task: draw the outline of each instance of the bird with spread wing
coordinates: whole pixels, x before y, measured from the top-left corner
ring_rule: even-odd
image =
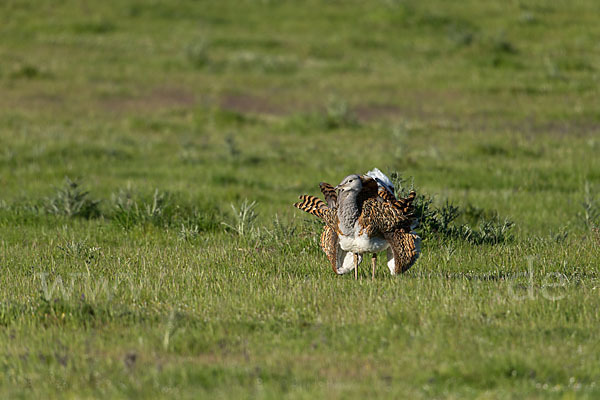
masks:
[[[387,265],[392,275],[407,271],[416,261],[420,253],[420,239],[413,230],[417,223],[414,213],[413,201],[416,195],[413,190],[406,198],[396,198],[391,180],[376,168],[364,175],[350,175],[343,179],[341,183],[335,187],[323,182],[319,185],[326,202],[315,196],[303,195],[294,206],[322,219],[325,224],[320,243],[321,247],[326,254],[334,271],[338,274],[344,274],[354,270],[356,280],[358,276],[358,267],[364,253],[372,253],[372,275],[374,279],[377,253],[387,249]]]

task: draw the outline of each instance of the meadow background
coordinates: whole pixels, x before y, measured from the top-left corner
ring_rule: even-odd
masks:
[[[600,262],[600,107],[600,3],[594,0],[557,1],[287,1],[281,0],[163,1],[3,0],[0,5],[0,398],[524,398],[598,398],[600,394]],[[317,194],[320,180],[335,184],[348,174],[376,168],[396,174],[422,194],[424,254],[407,274],[390,278],[382,260],[373,282],[364,263],[361,279],[334,275],[318,246],[319,224],[291,206],[301,193]]]

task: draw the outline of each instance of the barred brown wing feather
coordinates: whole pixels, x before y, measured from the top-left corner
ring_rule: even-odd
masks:
[[[337,193],[333,186],[325,182],[321,182],[319,185],[320,189],[324,196],[328,206],[333,207],[337,205]]]
[[[407,225],[407,219],[400,209],[387,202],[382,203],[374,199],[369,199],[363,204],[362,221],[363,226],[372,226],[372,229],[381,232],[381,233],[393,231]]]
[[[325,253],[331,265],[334,272],[338,273],[336,264],[337,262],[338,235],[332,228],[327,225],[325,225],[321,238],[320,244],[322,249]]]
[[[395,232],[384,233],[384,237],[389,243],[393,257],[393,273],[397,274],[406,272],[416,261],[420,254],[420,243],[421,239],[415,233],[396,231]],[[388,255],[389,263],[392,261]],[[392,271],[392,266],[388,265]]]
[[[370,230],[381,232],[379,233],[390,232],[400,230],[404,232],[410,232],[415,221],[414,212],[413,202],[416,194],[412,191],[407,198],[401,199],[395,199],[387,189],[380,188],[380,195],[376,202],[373,198],[363,202],[362,223],[366,226],[372,225]]]

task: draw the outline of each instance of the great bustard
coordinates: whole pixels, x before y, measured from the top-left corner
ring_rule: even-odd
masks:
[[[349,175],[335,188],[323,182],[319,185],[325,197],[327,204],[317,197],[306,195],[300,197],[301,201],[293,205],[320,218],[326,223],[321,238],[321,246],[328,258],[336,274],[346,274],[354,269],[356,280],[358,276],[358,266],[362,260],[362,253],[372,253],[372,278],[374,278],[377,253],[387,249],[387,265],[392,275],[407,271],[414,264],[420,253],[420,239],[412,230],[416,224],[412,203],[416,195],[412,191],[407,198],[398,199],[393,195],[394,188],[389,178],[376,169],[364,175]]]

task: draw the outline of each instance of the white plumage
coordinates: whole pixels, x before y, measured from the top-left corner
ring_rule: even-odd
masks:
[[[375,168],[372,170],[367,172],[366,175],[374,179],[377,183],[379,187],[383,187],[388,190],[391,194],[395,195],[395,188],[390,178],[387,176],[377,168]]]

